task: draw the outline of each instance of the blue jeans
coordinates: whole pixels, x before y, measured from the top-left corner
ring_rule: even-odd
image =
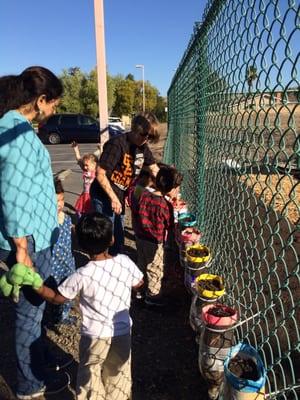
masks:
[[[111,202],[107,199],[92,198],[94,208],[96,211],[101,213],[110,219],[113,225],[114,242],[113,246],[109,250],[109,254],[114,256],[121,252],[122,248],[124,244],[124,215],[114,213],[111,206]]]
[[[17,394],[28,395],[37,392],[44,386],[44,372],[45,358],[42,334],[42,320],[45,307],[45,301],[35,292],[29,287],[24,287],[20,292],[19,302],[15,306],[16,315],[15,326],[15,346],[17,361]],[[45,281],[51,274],[51,247],[38,252],[34,253],[34,244],[32,238],[28,236],[28,250],[36,270],[42,277]],[[0,260],[5,261],[9,268],[16,262],[15,257],[15,252],[0,249]]]

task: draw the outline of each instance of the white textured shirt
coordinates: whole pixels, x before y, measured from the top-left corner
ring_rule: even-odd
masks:
[[[131,298],[131,288],[139,283],[143,279],[143,274],[128,256],[120,254],[110,259],[101,261],[91,261],[85,266],[80,268],[63,282],[58,289],[61,294],[68,299],[73,299],[79,294],[80,307],[82,315],[82,324],[81,331],[83,335],[91,336],[101,338],[117,336],[129,334],[132,322],[129,314],[129,310]]]

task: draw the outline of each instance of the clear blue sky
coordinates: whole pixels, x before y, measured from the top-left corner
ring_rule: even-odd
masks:
[[[160,92],[162,96],[166,95],[172,78],[191,36],[195,22],[201,20],[206,0],[104,0],[105,13],[106,59],[108,70],[111,75],[132,73],[136,79],[141,79],[141,70],[135,68],[135,64],[145,64],[145,79],[150,81]],[[94,26],[94,0],[28,0],[24,1],[14,0],[1,0],[0,15],[0,48],[1,54],[0,75],[19,73],[25,68],[31,65],[41,65],[47,67],[58,74],[65,68],[77,66],[87,73],[96,65]]]

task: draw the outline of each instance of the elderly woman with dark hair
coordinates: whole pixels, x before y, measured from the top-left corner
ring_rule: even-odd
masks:
[[[6,262],[9,267],[16,262],[24,263],[29,268],[34,267],[45,280],[51,275],[51,248],[57,239],[58,230],[56,197],[54,187],[49,153],[38,138],[31,124],[32,120],[43,121],[54,113],[63,91],[62,85],[58,78],[48,69],[41,67],[30,67],[17,76],[7,76],[0,78],[0,197],[0,259]],[[16,308],[15,336],[16,342],[17,368],[17,399],[29,399],[37,397],[44,392],[43,361],[43,347],[41,343],[41,324],[45,304],[30,288],[24,288],[21,292]]]

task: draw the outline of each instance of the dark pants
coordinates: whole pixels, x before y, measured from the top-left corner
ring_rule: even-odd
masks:
[[[113,226],[114,242],[113,246],[109,250],[109,254],[116,255],[121,252],[122,248],[124,244],[124,215],[120,215],[113,212],[111,205],[111,202],[107,199],[92,198],[93,204],[96,211],[101,213],[107,217],[112,221]]]
[[[43,299],[29,287],[24,287],[20,292],[19,302],[16,304],[15,337],[15,341],[17,361],[17,394],[28,395],[39,391],[44,385],[44,370],[45,358],[42,334],[42,328],[41,324],[45,307],[45,303]],[[45,281],[51,274],[51,247],[35,253],[33,250],[33,242],[31,238],[28,238],[28,247],[35,269],[42,277]],[[9,268],[16,262],[15,257],[15,253],[6,250],[0,249],[0,260],[5,261]]]

